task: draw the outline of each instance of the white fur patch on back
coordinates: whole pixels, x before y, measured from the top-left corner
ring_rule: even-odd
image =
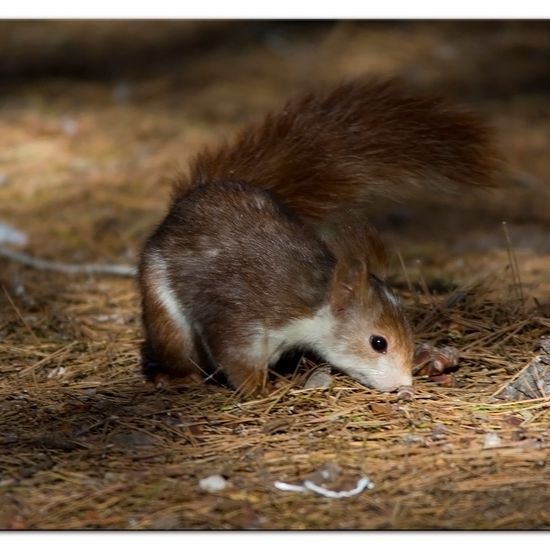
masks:
[[[152,253],[149,255],[148,270],[148,278],[150,283],[150,287],[159,302],[163,307],[172,321],[178,328],[186,333],[190,333],[190,324],[169,283],[165,261],[159,253]]]

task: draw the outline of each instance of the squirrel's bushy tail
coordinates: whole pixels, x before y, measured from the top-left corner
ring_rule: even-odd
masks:
[[[466,187],[490,185],[498,166],[488,127],[474,115],[450,106],[443,99],[410,92],[408,88],[393,80],[358,79],[345,83],[325,93],[305,95],[290,101],[278,112],[268,115],[262,123],[244,129],[231,144],[201,153],[192,164],[189,179],[181,182],[176,188],[176,198],[186,193],[189,188],[207,181],[235,180],[248,182],[273,191],[280,199],[305,219],[316,220],[345,205],[355,208],[369,202],[375,194],[397,199],[407,195],[407,187],[424,186],[452,189],[462,185]]]

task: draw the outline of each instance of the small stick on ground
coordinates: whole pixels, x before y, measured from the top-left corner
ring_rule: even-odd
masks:
[[[115,264],[78,264],[68,263],[46,260],[23,253],[3,248],[0,248],[0,257],[13,261],[34,269],[59,272],[72,275],[77,274],[94,274],[113,275],[123,277],[135,277],[137,273],[136,266],[127,265],[123,264],[119,265]]]

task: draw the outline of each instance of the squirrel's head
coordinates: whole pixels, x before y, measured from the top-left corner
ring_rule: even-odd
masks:
[[[332,280],[329,301],[329,306],[333,329],[324,345],[323,355],[333,366],[368,386],[381,391],[392,391],[402,386],[412,385],[413,339],[411,329],[398,299],[381,280],[368,272],[366,266],[358,262],[349,266],[337,266]]]

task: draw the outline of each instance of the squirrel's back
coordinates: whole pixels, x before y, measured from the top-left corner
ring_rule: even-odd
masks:
[[[189,176],[176,185],[175,198],[183,196],[195,185],[229,179],[248,182],[273,191],[303,219],[317,220],[343,205],[360,206],[377,194],[396,199],[406,196],[407,190],[416,186],[429,186],[451,189],[457,185],[476,186],[490,185],[498,164],[491,142],[491,131],[477,117],[458,108],[449,106],[443,99],[411,92],[409,88],[393,80],[358,79],[343,84],[327,92],[305,95],[289,101],[282,110],[268,115],[261,123],[245,128],[232,143],[200,153],[192,164]]]

